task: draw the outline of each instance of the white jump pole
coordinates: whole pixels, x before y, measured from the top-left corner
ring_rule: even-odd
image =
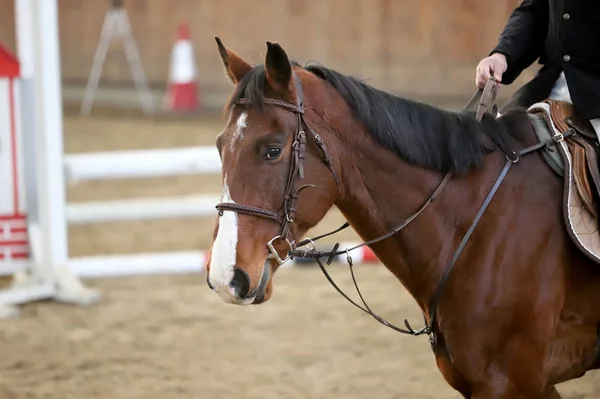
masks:
[[[55,299],[81,305],[93,303],[99,299],[99,293],[84,287],[78,279],[68,269],[68,249],[66,215],[65,182],[63,168],[63,125],[58,18],[57,0],[35,0],[36,8],[34,14],[35,22],[37,61],[35,65],[36,79],[36,125],[35,134],[37,162],[37,188],[39,204],[39,220],[41,241],[40,245],[42,266],[44,276],[54,283],[56,288]]]
[[[35,119],[37,123],[35,136],[37,157],[37,181],[39,208],[39,221],[42,232],[42,246],[44,253],[44,259],[53,266],[67,263],[68,258],[67,239],[67,227],[65,221],[65,208],[66,204],[64,176],[61,168],[63,152],[62,104],[58,34],[57,0],[37,0],[37,35],[39,39],[44,38],[44,42],[37,41],[39,57],[36,67],[36,110]]]
[[[160,198],[145,198],[124,200],[71,203],[67,206],[66,218],[69,225],[96,223],[153,220],[176,218],[194,218],[209,217],[214,218],[216,211],[215,205],[219,203],[219,197],[208,195],[191,195],[187,196]]]
[[[180,148],[154,149],[89,153],[67,154],[64,159],[64,168],[69,182],[73,183],[88,180],[94,180],[160,177],[182,175],[220,173],[222,165],[217,149],[213,147],[184,147]]]
[[[206,253],[202,251],[174,251],[170,252],[140,253],[139,254],[94,256],[73,258],[70,262],[70,269],[79,276],[85,278],[90,278],[123,277],[145,275],[176,274],[196,274],[204,272],[204,264],[206,260]]]

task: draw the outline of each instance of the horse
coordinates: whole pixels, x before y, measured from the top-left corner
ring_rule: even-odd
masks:
[[[427,324],[423,330],[401,330],[414,335],[429,333],[437,367],[448,384],[466,398],[561,398],[554,385],[580,377],[599,366],[596,358],[600,307],[600,276],[598,265],[578,248],[566,232],[562,212],[563,181],[552,172],[537,149],[549,146],[536,139],[527,110],[513,109],[499,116],[486,113],[478,118],[472,111],[454,112],[385,92],[320,64],[291,62],[281,45],[268,42],[264,65],[251,65],[215,38],[225,73],[235,87],[223,111],[229,115],[224,130],[217,136],[216,145],[222,161],[222,191],[212,239],[205,266],[207,285],[226,303],[241,305],[262,304],[269,300],[273,291],[272,275],[292,256],[310,256],[312,240],[303,238],[335,205],[386,268],[398,279],[420,308]]]

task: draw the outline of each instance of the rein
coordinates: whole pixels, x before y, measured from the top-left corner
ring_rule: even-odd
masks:
[[[281,224],[281,232],[267,243],[271,256],[281,264],[293,258],[305,258],[315,260],[328,281],[342,296],[355,306],[370,315],[384,325],[398,332],[414,336],[428,334],[432,348],[436,342],[435,331],[437,308],[450,274],[482,217],[512,166],[518,162],[521,157],[557,143],[571,134],[556,135],[545,141],[510,154],[504,154],[507,160],[455,251],[440,280],[428,309],[429,322],[424,312],[425,326],[417,330],[413,329],[405,318],[404,323],[406,329],[396,326],[374,313],[365,301],[356,281],[350,251],[382,241],[396,234],[405,228],[438,198],[443,189],[453,177],[452,173],[448,172],[433,192],[418,210],[385,234],[350,248],[339,250],[339,243],[335,244],[332,250],[327,252],[317,251],[314,242],[325,237],[330,236],[350,226],[348,221],[334,231],[296,243],[288,239],[290,228],[295,216],[295,203],[301,190],[312,185],[305,185],[295,188],[295,180],[303,178],[303,162],[307,144],[305,129],[310,132],[323,155],[323,161],[328,167],[339,186],[339,181],[331,163],[331,158],[321,138],[305,121],[302,90],[298,77],[294,74],[297,98],[297,105],[275,99],[264,99],[265,104],[282,108],[296,113],[298,129],[292,146],[293,150],[282,209],[278,212],[255,207],[230,203],[221,203],[216,206],[221,216],[224,211],[233,211],[271,219]],[[364,307],[357,303],[345,294],[332,279],[321,260],[326,257],[325,263],[329,266],[335,257],[345,254],[354,285]],[[497,89],[496,79],[490,78],[483,90],[478,90],[463,110],[468,111],[476,107],[476,120],[481,121],[485,113],[492,112],[495,118],[497,111],[496,101]],[[277,240],[285,240],[290,249],[285,259],[281,258],[272,243]],[[234,103],[245,107],[249,104],[247,99],[240,99]]]

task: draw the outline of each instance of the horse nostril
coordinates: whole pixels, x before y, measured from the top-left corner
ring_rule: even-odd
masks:
[[[236,268],[234,271],[234,275],[230,285],[235,291],[235,292],[239,298],[244,299],[247,297],[249,290],[250,285],[250,281],[247,273],[240,269]]]
[[[207,273],[206,280],[206,282],[209,288],[214,291],[214,287],[211,284]]]

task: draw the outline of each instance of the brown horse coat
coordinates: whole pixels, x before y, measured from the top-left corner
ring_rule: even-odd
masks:
[[[525,111],[513,111],[497,119],[486,115],[480,123],[469,113],[454,113],[386,93],[320,65],[299,66],[291,63],[281,46],[269,43],[265,65],[251,66],[217,41],[227,75],[236,86],[228,105],[229,121],[217,141],[223,164],[224,201],[276,212],[282,210],[298,125],[296,114],[280,107],[263,104],[266,97],[295,104],[301,95],[305,119],[324,142],[339,183],[324,162],[318,143],[308,133],[300,183],[312,185],[298,193],[288,239],[297,241],[335,205],[364,240],[376,238],[416,211],[437,187],[447,171],[455,174],[436,200],[403,231],[371,246],[379,259],[409,291],[428,319],[429,304],[443,273],[458,244],[489,191],[505,161],[505,154],[537,143]],[[454,267],[437,309],[437,340],[434,350],[438,367],[449,384],[468,398],[560,398],[553,385],[582,375],[593,366],[600,313],[600,275],[596,265],[577,249],[565,231],[561,204],[563,185],[538,153],[521,158],[510,171]],[[207,262],[207,282],[225,301],[238,304],[261,303],[270,299],[277,261],[264,266],[270,251],[266,244],[279,234],[282,227],[277,221],[246,212],[224,209],[216,220],[214,241]],[[273,245],[283,259],[290,247],[282,236]],[[245,98],[245,107],[235,104]]]

